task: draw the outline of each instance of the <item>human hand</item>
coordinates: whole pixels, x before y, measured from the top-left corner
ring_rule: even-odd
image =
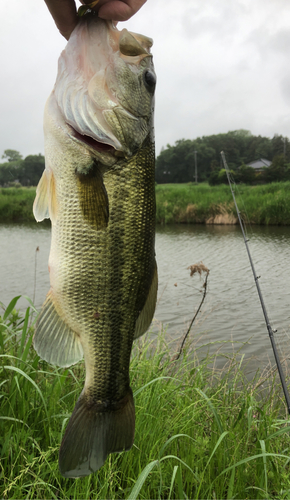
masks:
[[[61,34],[62,34],[67,40],[78,22],[78,19],[75,0],[45,0],[49,10]],[[100,0],[94,8],[100,18],[117,21],[123,21],[127,20],[135,14],[147,0]],[[84,5],[92,3],[92,0],[80,0]]]

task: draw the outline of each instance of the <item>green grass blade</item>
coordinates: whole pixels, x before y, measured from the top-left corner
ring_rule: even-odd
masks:
[[[143,386],[134,392],[133,397],[134,395],[134,398],[141,392],[146,388],[154,383],[155,383],[160,380],[173,380],[173,377],[166,376],[162,376],[154,379],[147,383]]]
[[[235,474],[236,469],[237,468],[233,467],[231,475],[229,482],[228,490],[227,495],[227,500],[231,500],[233,497],[234,486]]]
[[[220,444],[224,438],[229,432],[228,431],[224,431],[220,437],[215,445],[213,450],[206,464],[205,469],[206,469],[215,453]]]
[[[218,414],[214,406],[211,401],[208,397],[201,389],[197,388],[194,389],[206,400],[206,401],[214,416],[218,426],[220,433],[222,433],[224,432],[222,424]]]
[[[290,458],[286,455],[277,453],[261,453],[263,454],[254,455],[241,460],[233,465],[223,470],[215,479],[215,480],[219,478],[221,476],[233,469],[235,467],[239,467],[239,466],[250,462],[257,459],[265,457],[274,457],[279,458],[277,457],[284,458],[288,460]]]
[[[282,435],[283,434],[290,432],[290,426],[286,427],[285,427],[274,433],[270,435],[265,438],[265,441],[267,441],[271,439],[275,438]]]
[[[28,307],[25,315],[24,322],[22,330],[21,340],[20,345],[18,351],[18,357],[20,357],[24,347],[26,338],[28,325],[30,312],[30,308]]]
[[[3,317],[4,322],[13,310],[14,309],[17,302],[20,299],[21,295],[14,297],[10,302],[8,306],[6,308]]]
[[[3,368],[6,369],[17,372],[18,373],[24,377],[32,384],[39,394],[43,402],[46,413],[47,413],[47,408],[46,403],[44,399],[43,395],[37,384],[22,370],[16,367],[7,365]]]
[[[196,442],[196,440],[187,434],[177,434],[168,439],[165,444],[164,444],[160,450],[159,455],[160,456],[161,456],[166,447],[173,441],[178,438],[181,437],[185,437],[194,442]]]
[[[203,485],[203,478],[206,470],[211,461],[211,460],[220,444],[224,438],[229,432],[228,431],[224,431],[219,438],[216,444],[215,445],[213,450],[204,468],[202,476],[202,481],[200,481],[198,490],[197,494],[197,498],[199,498],[199,496],[200,490]]]
[[[39,480],[41,481],[39,481],[32,483],[24,484],[22,488],[34,488],[39,485],[45,486],[53,499],[58,500],[59,497],[54,494],[51,488],[48,484],[43,481]]]
[[[177,471],[176,480],[177,478],[178,494],[178,498],[181,500],[185,499],[183,488],[182,476],[181,467],[182,466],[179,466]]]
[[[23,421],[19,419],[7,416],[0,416],[0,420],[4,420],[20,423],[24,424],[29,430],[29,426]]]
[[[154,460],[145,467],[139,476],[131,492],[127,498],[127,500],[135,500],[139,497],[139,493],[145,481],[152,470],[159,462],[158,460]]]
[[[25,348],[24,350],[21,358],[23,362],[26,362],[28,355],[30,347],[32,343],[33,337],[32,333],[26,343]]]
[[[168,500],[170,500],[173,487],[175,479],[176,473],[178,469],[178,466],[174,466],[171,480],[170,489],[168,497]]]
[[[266,454],[265,441],[263,440],[259,440],[263,456],[263,465],[264,471],[265,483],[264,481],[265,486],[265,490],[266,494],[268,494],[268,490],[267,473],[267,462],[265,454]]]
[[[178,457],[174,455],[168,455],[166,456],[161,458],[159,462],[161,463],[166,460],[170,459],[174,459],[178,461],[181,464],[187,469],[190,471],[190,472],[195,478],[199,483],[200,479],[200,478],[187,463]]]
[[[37,309],[36,309],[34,304],[30,298],[28,296],[24,295],[22,297],[26,299],[30,305],[32,310],[34,313],[38,313]]]

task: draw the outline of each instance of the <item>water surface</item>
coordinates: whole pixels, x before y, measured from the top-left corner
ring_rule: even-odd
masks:
[[[233,344],[237,350],[247,341],[242,350],[247,358],[255,355],[257,365],[264,362],[267,355],[273,360],[271,347],[255,284],[239,226],[174,225],[176,226],[158,226],[156,232],[156,251],[159,275],[158,303],[153,324],[153,331],[156,335],[160,330],[161,324],[167,326],[167,338],[179,339],[183,336],[190,321],[201,300],[203,282],[198,275],[191,277],[188,266],[202,261],[210,270],[207,295],[205,302],[192,331],[195,338],[201,337],[200,343],[214,343],[211,347],[211,352],[218,350],[226,355],[233,350]],[[22,294],[34,299],[36,307],[40,307],[49,288],[48,263],[50,240],[50,229],[39,224],[23,225],[0,225],[0,246],[1,256],[0,279],[0,301],[7,305],[14,296]],[[290,303],[290,227],[279,227],[254,226],[248,229],[250,241],[249,245],[257,272],[261,277],[260,284],[270,319],[274,328],[279,329],[276,337],[286,356],[290,353],[289,345]],[[19,305],[23,308],[27,306],[26,300],[22,297]]]

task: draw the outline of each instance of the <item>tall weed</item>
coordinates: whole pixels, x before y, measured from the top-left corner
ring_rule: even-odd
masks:
[[[285,407],[275,383],[271,383],[261,399],[261,387],[267,380],[268,372],[259,373],[249,383],[241,369],[239,354],[233,355],[222,372],[212,371],[213,357],[198,359],[195,350],[188,348],[177,361],[173,361],[172,352],[162,331],[156,344],[149,335],[140,339],[133,349],[130,371],[136,409],[136,434],[133,448],[128,452],[110,455],[99,472],[78,480],[61,478],[58,469],[58,449],[65,426],[83,386],[84,368],[82,361],[71,369],[56,368],[39,359],[31,345],[36,311],[30,302],[24,316],[16,311],[18,296],[3,311],[0,321],[1,366],[0,370],[1,404],[0,430],[1,434],[0,498],[110,498],[114,499],[161,498],[179,499],[230,498],[290,498],[289,456],[290,452],[289,435],[290,428]]]

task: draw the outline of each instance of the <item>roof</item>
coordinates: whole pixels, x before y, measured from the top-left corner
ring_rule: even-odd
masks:
[[[271,166],[272,162],[266,159],[261,158],[256,160],[255,160],[251,162],[247,163],[247,165],[255,169],[260,169]]]

